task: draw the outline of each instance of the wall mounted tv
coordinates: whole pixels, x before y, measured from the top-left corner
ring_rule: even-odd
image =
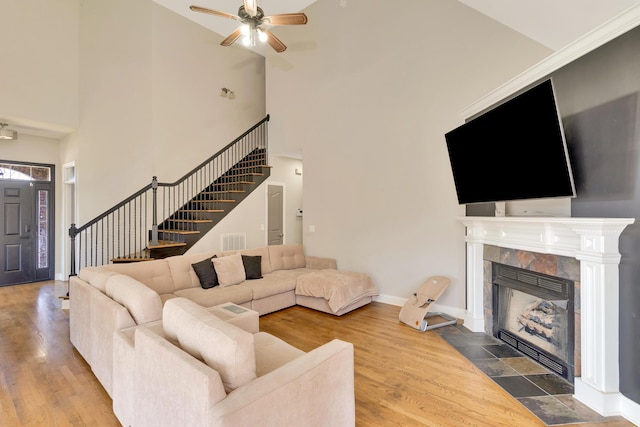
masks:
[[[459,204],[559,197],[575,197],[575,189],[562,125],[556,103],[552,81],[549,79],[456,128],[445,135]]]

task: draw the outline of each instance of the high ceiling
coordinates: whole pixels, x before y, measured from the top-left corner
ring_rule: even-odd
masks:
[[[640,3],[640,0],[458,0],[499,22],[552,49],[557,50],[567,45],[636,4]]]
[[[462,3],[554,50],[558,50],[634,5],[640,3],[640,0],[457,0]],[[196,13],[189,10],[191,4],[229,13],[236,14],[243,0],[153,0],[157,3],[225,37],[237,28],[237,23],[233,20]],[[268,15],[301,11],[317,0],[259,0],[259,4]],[[322,0],[339,2],[347,7],[353,7],[360,1],[338,0]]]
[[[640,4],[640,0],[458,0],[458,1],[556,51],[565,46],[635,5]],[[157,3],[225,37],[237,28],[237,21],[193,12],[188,8],[192,4],[236,15],[243,0],[152,0]],[[34,135],[58,138],[70,131],[65,128],[53,128],[49,124],[44,131],[41,124],[5,117],[2,121],[10,123],[12,128],[22,132]],[[268,15],[301,11],[318,0],[257,0]],[[321,0],[337,2],[344,7],[355,7],[370,0]],[[254,50],[264,55],[264,45],[258,44]]]

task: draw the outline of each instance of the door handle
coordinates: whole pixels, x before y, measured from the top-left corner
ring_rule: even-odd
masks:
[[[25,224],[24,227],[24,234],[20,236],[20,239],[24,240],[31,239],[31,225],[29,224]]]

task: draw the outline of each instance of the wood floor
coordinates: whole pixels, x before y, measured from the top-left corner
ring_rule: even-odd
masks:
[[[261,328],[306,351],[337,337],[355,344],[356,417],[358,426],[507,426],[511,427],[540,426],[544,424],[451,347],[434,331],[419,333],[397,322],[399,307],[374,303],[339,318],[300,307],[295,307],[261,317]],[[111,409],[111,401],[82,358],[69,342],[68,313],[58,308],[53,281],[0,288],[0,426],[120,426]],[[619,421],[606,424],[578,424],[580,426],[627,427],[632,423]]]

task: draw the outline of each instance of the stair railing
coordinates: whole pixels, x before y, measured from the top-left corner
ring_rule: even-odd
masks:
[[[183,232],[192,229],[198,220],[198,215],[190,208],[194,200],[206,198],[205,203],[215,203],[215,192],[234,191],[240,188],[244,174],[240,168],[234,166],[242,161],[246,162],[246,169],[250,171],[258,165],[250,163],[252,154],[259,150],[264,150],[264,157],[268,151],[268,130],[267,125],[270,117],[268,115],[243,134],[179,179],[172,183],[160,183],[154,175],[152,182],[124,200],[80,227],[72,224],[69,230],[71,240],[70,261],[70,276],[75,276],[81,268],[107,264],[116,259],[127,261],[143,261],[149,256],[145,251],[152,247],[160,245],[167,240],[179,240]],[[158,214],[163,218],[162,223],[158,223]]]

